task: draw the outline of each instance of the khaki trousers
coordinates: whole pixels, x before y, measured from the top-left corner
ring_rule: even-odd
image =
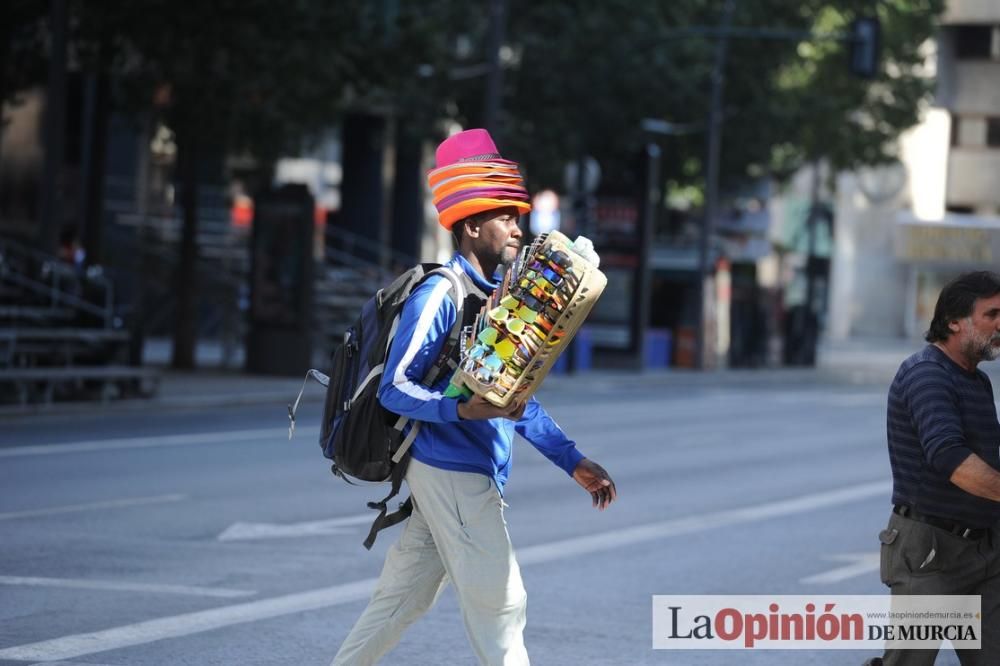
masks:
[[[893,514],[887,528],[879,536],[881,543],[881,578],[883,583],[891,588],[891,595],[981,595],[982,629],[982,646],[980,650],[958,650],[958,659],[963,666],[995,666],[1000,663],[1000,528],[994,527],[979,541],[970,541],[933,526]],[[886,650],[882,660],[883,666],[932,666],[935,662],[938,650]]]
[[[485,475],[438,469],[411,459],[405,476],[415,505],[398,542],[389,549],[380,578],[368,605],[339,650],[331,666],[371,665],[398,643],[404,630],[432,606],[449,579],[454,582],[468,638],[481,663],[490,666],[521,666],[529,663],[523,640],[523,630],[526,619],[526,595],[504,520],[502,499],[493,481]],[[450,660],[439,654],[441,664]]]

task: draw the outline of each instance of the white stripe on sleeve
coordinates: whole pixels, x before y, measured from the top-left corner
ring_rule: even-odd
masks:
[[[432,391],[411,380],[406,374],[407,369],[413,361],[419,348],[423,345],[426,336],[443,300],[446,297],[452,283],[444,277],[435,286],[424,305],[408,346],[396,368],[393,378],[393,386],[408,396],[423,401],[439,400],[444,397],[440,392]]]

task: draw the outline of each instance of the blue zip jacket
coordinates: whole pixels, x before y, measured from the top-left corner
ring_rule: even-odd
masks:
[[[446,470],[481,473],[493,479],[501,495],[509,473],[514,433],[520,434],[546,457],[570,475],[584,457],[534,397],[526,405],[522,418],[516,422],[502,418],[483,420],[461,420],[457,411],[459,398],[445,398],[443,394],[450,380],[450,373],[444,372],[431,388],[421,385],[421,380],[438,357],[456,319],[457,308],[449,290],[451,282],[443,276],[433,275],[416,287],[403,307],[397,331],[387,359],[378,393],[381,404],[392,412],[424,422],[411,447],[412,456],[423,463]],[[487,294],[498,286],[481,275],[458,253],[444,266],[457,273],[464,273]]]

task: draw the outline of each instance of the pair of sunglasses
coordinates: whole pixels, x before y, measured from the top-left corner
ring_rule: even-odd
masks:
[[[479,360],[485,357],[486,353],[490,350],[487,346],[481,343],[477,343],[468,351],[467,357],[472,360]]]
[[[537,313],[519,306],[517,314],[523,309],[531,313],[527,318],[530,322],[525,319],[518,316],[512,317],[510,309],[502,305],[488,312],[489,318],[498,323],[502,323],[504,329],[508,335],[517,339],[524,335],[526,331],[530,334],[540,335],[538,332],[533,330],[529,323],[533,323],[537,318]],[[516,299],[511,299],[516,304]],[[493,343],[487,342],[489,344],[495,344],[495,340]]]
[[[563,309],[565,302],[562,296],[555,287],[550,284],[543,281],[529,281],[523,278],[521,282],[527,284],[519,284],[519,287],[526,290],[532,296],[546,304],[546,307],[553,307],[557,312]]]
[[[536,349],[544,340],[547,334],[536,324],[532,324],[530,325],[525,325],[523,334],[520,336],[523,342]]]
[[[558,318],[558,313],[553,306],[548,305],[549,298],[543,293],[540,295],[536,295],[525,289],[516,286],[512,291],[520,301],[524,308],[531,310],[536,315],[534,323],[546,332],[551,329],[554,320]]]
[[[495,387],[498,393],[502,396],[512,389],[515,382],[516,382],[516,378],[515,378],[505,374],[499,376],[496,378]]]
[[[573,269],[573,261],[569,254],[561,250],[552,251],[549,256],[550,261],[566,269]]]
[[[512,317],[512,312],[515,308],[506,306],[502,304],[494,308],[487,313],[487,316],[495,322],[506,324],[509,330],[509,325],[513,322],[517,321],[522,318],[519,316]],[[515,306],[519,306],[516,299],[512,299]],[[507,296],[504,300],[510,303],[507,299],[511,297]],[[517,312],[513,312],[514,315],[520,315]]]
[[[562,285],[565,279],[564,274],[558,272],[552,268],[548,264],[544,264],[540,261],[536,261],[527,269],[526,274],[530,273],[530,277],[540,276],[550,282],[557,287]]]
[[[494,352],[498,357],[504,361],[509,360],[514,354],[518,347],[517,343],[509,337],[498,340],[493,346]]]
[[[492,348],[494,352],[499,355],[501,359],[509,358],[512,353],[516,345],[509,335],[501,336],[501,332],[495,327],[491,326],[484,329],[478,334],[477,339],[482,344]]]
[[[521,302],[511,294],[507,294],[500,302],[500,306],[505,308],[520,319],[529,324],[534,323],[537,316],[537,312]]]
[[[466,370],[472,372],[475,378],[480,381],[486,383],[492,382],[495,378],[501,376],[504,366],[504,361],[494,352],[482,358],[482,363],[474,369],[466,367]]]
[[[476,380],[484,384],[490,385],[494,383],[495,373],[485,366],[481,366],[476,369],[473,375]]]
[[[560,249],[548,252],[539,252],[536,256],[540,259],[548,262],[553,265],[556,269],[562,272],[572,271],[573,264],[572,260],[568,254]]]
[[[503,361],[495,352],[487,356],[483,360],[483,365],[493,371],[498,373],[503,367]]]
[[[522,278],[518,284],[518,288],[527,293],[542,301],[548,301],[550,296],[540,287],[534,282],[526,278]]]
[[[525,275],[531,282],[540,288],[545,293],[550,296],[554,295],[560,291],[560,285],[564,284],[564,281],[560,278],[558,284],[554,283],[547,279],[540,273],[530,271]]]
[[[502,305],[492,309],[487,312],[487,317],[497,322],[504,322],[510,317],[510,310]]]

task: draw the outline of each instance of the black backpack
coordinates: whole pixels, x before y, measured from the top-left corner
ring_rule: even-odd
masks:
[[[364,543],[367,549],[371,548],[379,531],[405,520],[412,511],[412,500],[408,498],[394,513],[388,515],[388,502],[398,494],[409,460],[409,448],[420,429],[421,423],[415,421],[404,439],[403,432],[409,420],[384,408],[377,397],[385,362],[395,335],[403,305],[415,287],[432,274],[444,275],[451,283],[451,291],[458,310],[456,321],[438,358],[420,383],[431,386],[444,370],[456,367],[452,357],[461,332],[464,291],[457,276],[450,270],[437,264],[420,264],[408,270],[366,302],[357,321],[344,334],[343,343],[333,352],[331,372],[328,376],[314,369],[308,371],[298,398],[289,408],[289,439],[293,436],[296,411],[309,377],[327,387],[319,441],[325,457],[333,461],[331,471],[351,484],[351,478],[363,481],[391,482],[390,493],[379,502],[368,502],[368,507],[379,512]]]

